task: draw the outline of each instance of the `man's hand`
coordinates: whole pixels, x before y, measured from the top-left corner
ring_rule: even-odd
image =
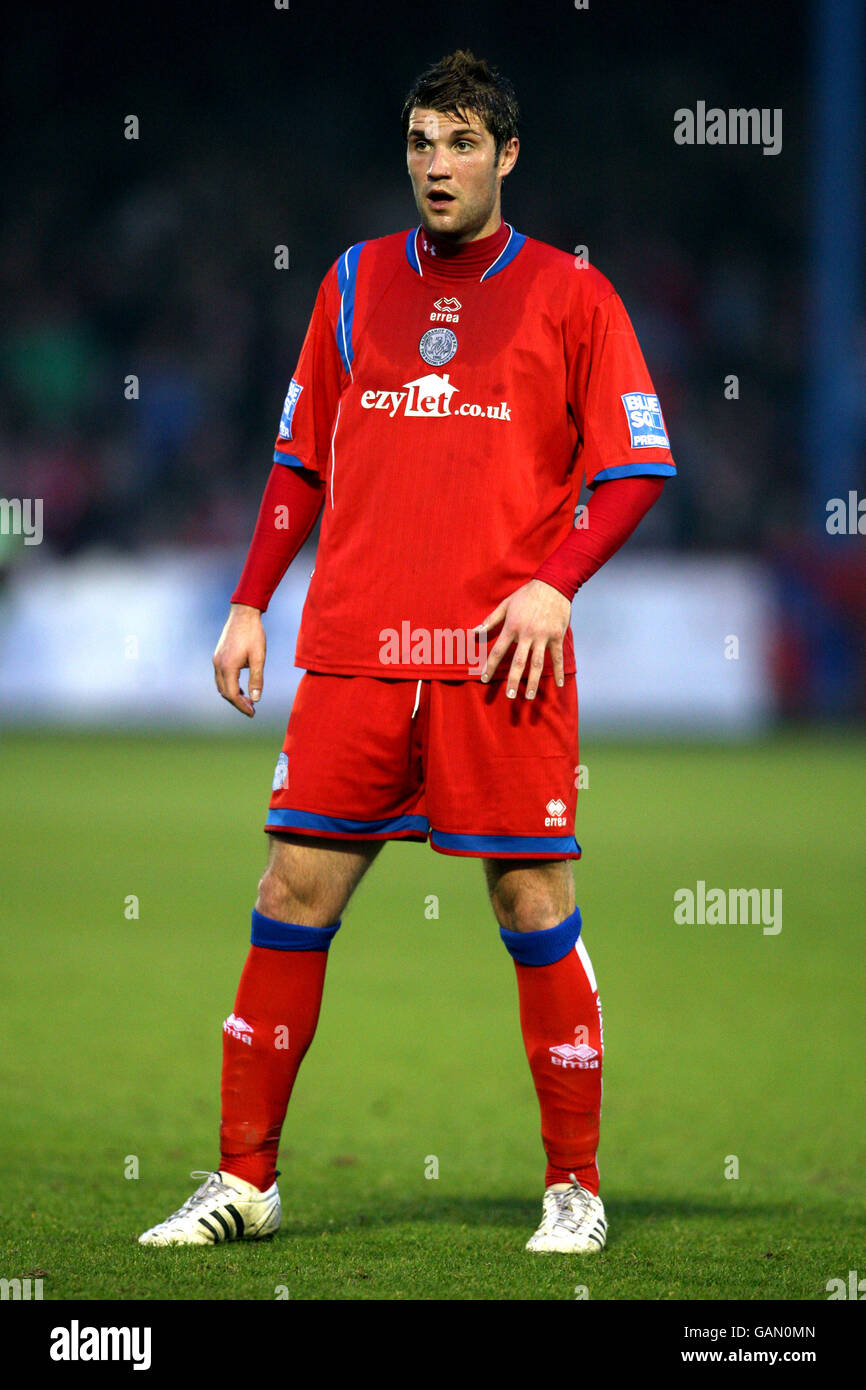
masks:
[[[564,679],[563,639],[570,622],[571,604],[563,594],[543,581],[533,579],[502,602],[475,630],[486,631],[502,622],[502,631],[488,654],[481,682],[488,682],[506,651],[515,642],[516,648],[507,680],[507,696],[514,699],[528,658],[531,654],[525,698],[534,699],[543,667],[545,651],[550,648],[556,684],[562,687]]]
[[[230,611],[213,656],[216,684],[220,694],[242,713],[252,718],[255,713],[255,703],[261,698],[266,650],[266,638],[259,609],[239,604],[231,604]],[[239,685],[240,671],[249,668],[249,699],[244,695]]]

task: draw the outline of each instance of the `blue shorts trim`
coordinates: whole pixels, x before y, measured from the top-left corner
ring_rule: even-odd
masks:
[[[481,836],[444,833],[434,829],[430,837],[433,848],[445,853],[509,857],[552,857],[557,856],[580,857],[582,851],[574,836],[551,837],[547,836],[516,837],[512,836]]]
[[[324,835],[340,835],[364,838],[384,838],[400,836],[410,836],[425,840],[429,832],[429,823],[424,816],[407,815],[370,821],[333,817],[300,810],[269,809],[265,830],[317,831]]]

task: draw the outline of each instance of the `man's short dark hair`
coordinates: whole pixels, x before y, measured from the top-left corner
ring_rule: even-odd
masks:
[[[415,81],[406,98],[402,112],[402,128],[404,141],[408,134],[410,114],[414,107],[428,108],[458,120],[471,111],[481,117],[495,141],[495,156],[497,161],[507,141],[516,136],[519,111],[513,85],[497,69],[465,50],[457,50],[425,70]]]

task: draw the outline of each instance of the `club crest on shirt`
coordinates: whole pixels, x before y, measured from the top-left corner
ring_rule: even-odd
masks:
[[[419,343],[419,352],[423,360],[431,365],[436,366],[442,365],[452,359],[457,351],[458,341],[454,332],[447,328],[433,328],[426,331],[422,336]]]

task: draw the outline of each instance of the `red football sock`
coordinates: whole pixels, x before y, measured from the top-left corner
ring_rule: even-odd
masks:
[[[580,940],[565,956],[551,964],[529,965],[515,961],[519,996],[521,1028],[541,1112],[542,1139],[547,1159],[545,1186],[569,1182],[572,1172],[582,1185],[597,1195],[600,1182],[596,1157],[598,1147],[602,1093],[603,1027],[601,1005],[588,955]]]
[[[266,1190],[274,1183],[280,1136],[293,1086],[301,1063],[314,1035],[319,1016],[328,950],[281,950],[252,945],[240,980],[232,1017],[223,1025],[222,1120],[220,1129],[221,1169]]]

